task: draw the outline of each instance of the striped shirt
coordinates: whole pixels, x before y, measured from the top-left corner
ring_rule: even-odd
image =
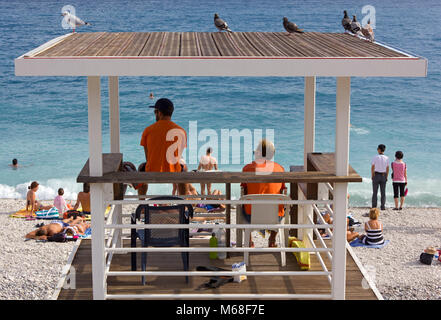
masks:
[[[378,229],[372,229],[369,224],[368,222],[365,223],[366,229],[366,237],[363,238],[363,243],[369,245],[380,245],[384,243],[384,238],[382,232],[382,225],[380,222],[380,228]]]

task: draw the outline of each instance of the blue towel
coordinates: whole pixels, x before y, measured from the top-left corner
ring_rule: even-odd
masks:
[[[388,244],[389,242],[389,240],[385,240],[383,244],[379,245],[371,245],[363,244],[360,239],[356,238],[355,240],[350,243],[351,247],[359,247],[376,248],[382,248]]]
[[[85,235],[80,235],[80,238],[84,239],[90,237],[91,235],[91,228],[87,228],[84,234]]]

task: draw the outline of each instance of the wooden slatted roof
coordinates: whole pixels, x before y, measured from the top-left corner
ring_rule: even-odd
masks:
[[[32,57],[53,57],[74,56],[78,57],[103,56],[116,56],[193,57],[213,56],[222,57],[357,57],[406,57],[407,55],[375,43],[372,43],[348,34],[307,32],[302,34],[290,34],[278,32],[237,32],[231,33],[211,32],[143,32],[139,33],[131,32],[97,32],[95,33],[75,33],[43,51],[37,53]]]

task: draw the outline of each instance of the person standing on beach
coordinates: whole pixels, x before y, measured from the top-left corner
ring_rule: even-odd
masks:
[[[379,144],[377,150],[378,154],[372,160],[371,171],[372,183],[373,187],[372,204],[372,208],[377,208],[377,201],[378,187],[380,187],[381,197],[381,210],[385,210],[386,196],[386,185],[387,179],[389,172],[389,159],[384,153],[386,146],[383,144]]]
[[[181,172],[181,166],[179,161],[182,155],[183,149],[187,147],[187,135],[185,130],[171,120],[174,109],[174,104],[168,99],[162,98],[157,100],[154,106],[149,106],[154,109],[156,123],[149,126],[143,131],[140,144],[144,148],[145,158],[146,159],[145,172]],[[137,190],[139,195],[146,195],[149,186],[145,184]]]
[[[206,155],[202,156],[198,167],[198,171],[218,170],[218,167],[216,158],[211,155],[212,151],[212,147],[208,147],[206,151]],[[208,184],[201,183],[201,194],[204,195],[205,193],[205,184],[207,187],[207,194],[210,195],[211,193],[211,183],[206,183]]]
[[[395,161],[391,163],[392,172],[392,176],[394,196],[395,208],[392,210],[402,210],[404,204],[405,198],[405,187],[407,184],[407,168],[406,163],[402,160],[404,155],[402,151],[397,151],[395,154]],[[400,195],[400,207],[398,207],[398,199]]]

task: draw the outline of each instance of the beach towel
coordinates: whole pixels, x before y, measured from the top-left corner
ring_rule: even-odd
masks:
[[[9,217],[16,218],[27,218],[25,217],[29,216],[29,211],[26,211],[26,208],[24,208],[16,212],[9,215]],[[33,213],[33,217],[36,217],[36,215],[37,214]]]
[[[82,239],[89,239],[91,236],[91,228],[87,228],[84,234],[85,235],[80,235],[78,236]]]
[[[91,221],[91,215],[89,214],[85,214],[84,216],[84,220],[87,221]],[[105,213],[105,217],[107,217],[111,209],[111,206],[108,206],[106,209]],[[81,212],[82,212],[82,208],[81,208],[79,209],[77,210]]]
[[[383,244],[379,245],[369,245],[362,243],[360,239],[358,238],[357,238],[351,242],[350,245],[352,247],[363,247],[372,248],[376,248],[380,249],[387,245],[389,242],[389,240],[385,240]]]

